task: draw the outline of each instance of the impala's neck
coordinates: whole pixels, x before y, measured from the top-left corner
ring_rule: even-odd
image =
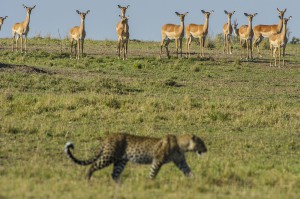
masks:
[[[249,20],[248,24],[247,35],[249,35],[251,33],[252,29],[252,20],[253,19]]]
[[[81,18],[80,31],[81,32],[83,32],[85,29],[85,20]]]
[[[286,24],[283,23],[283,25],[281,33],[281,38],[283,41],[286,37],[286,28],[287,30]]]
[[[203,32],[207,32],[209,25],[209,18],[207,17],[206,16],[205,21],[203,29]]]
[[[181,35],[184,35],[184,21],[181,21],[180,26]]]
[[[30,22],[30,15],[27,11],[27,15],[24,22],[23,23],[25,27],[29,27],[28,26]]]
[[[279,21],[277,28],[277,31],[278,33],[282,31],[283,25],[283,18],[280,18]]]
[[[228,32],[230,36],[232,33],[231,19],[231,17],[228,17]]]

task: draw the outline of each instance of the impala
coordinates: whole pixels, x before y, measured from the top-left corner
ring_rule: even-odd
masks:
[[[86,13],[82,12],[81,12],[77,10],[76,11],[79,15],[81,19],[81,23],[80,26],[76,26],[70,29],[70,33],[71,49],[71,55],[72,57],[72,52],[74,39],[77,43],[77,51],[75,48],[75,55],[76,59],[79,59],[80,57],[80,48],[81,50],[81,57],[83,57],[84,45],[84,40],[86,35],[85,28],[85,19],[86,15],[91,11],[89,9]]]
[[[232,54],[231,45],[231,41],[233,29],[231,23],[231,19],[232,15],[236,12],[234,10],[232,13],[228,12],[225,10],[224,11],[227,16],[228,20],[228,22],[223,25],[224,44],[223,52],[224,54],[226,50],[227,52],[227,54]]]
[[[259,49],[259,45],[264,37],[269,37],[270,35],[280,33],[282,29],[283,24],[283,20],[286,9],[282,11],[280,11],[277,7],[277,10],[279,14],[279,20],[278,24],[270,25],[256,25],[253,29],[254,33],[253,48],[252,50],[253,52],[255,45],[257,48],[258,53],[261,57]]]
[[[186,39],[187,53],[190,58],[190,45],[193,37],[194,38],[198,38],[199,40],[200,46],[200,50],[199,55],[202,57],[204,57],[204,46],[206,37],[208,33],[209,21],[210,13],[211,15],[214,11],[212,10],[211,12],[207,12],[203,10],[200,11],[205,15],[205,21],[204,25],[190,24],[186,27]]]
[[[184,36],[184,21],[185,17],[188,13],[188,12],[181,14],[177,12],[174,13],[180,18],[180,25],[170,24],[166,24],[161,28],[161,32],[162,38],[160,52],[160,58],[162,55],[162,49],[164,44],[165,46],[168,58],[170,58],[168,47],[170,40],[176,39],[175,40],[176,45],[177,59],[178,57],[178,41],[180,44],[181,56],[182,58],[182,39]]]
[[[128,42],[129,38],[129,30],[128,19],[130,18],[123,16],[119,15],[121,19],[121,21],[117,24],[116,29],[118,37],[118,47],[117,45],[118,58],[120,59],[121,48],[122,48],[123,54],[123,60],[127,59]]]
[[[245,13],[244,14],[248,19],[248,25],[244,25],[239,28],[238,33],[239,35],[241,48],[243,48],[243,41],[245,41],[247,50],[247,58],[245,59],[249,60],[249,58],[253,59],[252,52],[252,41],[254,33],[253,34],[252,24],[253,16],[254,18],[257,14],[258,13],[253,14],[249,14]],[[250,57],[249,55],[250,53]]]
[[[28,7],[23,4],[23,6],[26,10],[27,14],[25,20],[25,21],[18,23],[14,24],[12,28],[12,51],[14,51],[14,42],[16,34],[17,34],[16,41],[16,49],[18,49],[18,39],[21,38],[21,52],[23,52],[23,34],[25,37],[25,52],[27,52],[27,37],[29,30],[30,17],[32,10],[37,6],[29,7]]]
[[[7,20],[8,16],[4,16],[6,17],[0,17],[0,30],[1,32],[1,28],[6,18]]]
[[[274,58],[274,63],[276,67],[276,51],[278,48],[279,62],[279,68],[280,66],[281,52],[281,48],[282,46],[283,63],[283,67],[285,64],[285,60],[284,60],[286,44],[287,44],[287,38],[286,34],[287,30],[287,22],[292,18],[291,16],[288,18],[283,18],[283,27],[281,32],[276,34],[270,35],[269,38],[270,48],[271,52],[271,56],[275,57]],[[270,62],[270,66],[272,66],[271,60]]]

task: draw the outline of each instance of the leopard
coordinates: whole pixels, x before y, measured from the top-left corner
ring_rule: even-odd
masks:
[[[138,164],[151,164],[150,173],[149,175],[150,179],[154,179],[163,165],[168,163],[173,162],[175,165],[185,176],[193,178],[194,176],[186,160],[185,153],[188,152],[194,152],[199,156],[207,152],[207,148],[202,139],[196,135],[190,134],[174,135],[168,134],[160,138],[156,137],[143,136],[124,133],[114,133],[106,136],[102,139],[100,148],[95,156],[87,160],[81,160],[75,157],[72,152],[74,149],[74,144],[71,142],[67,142],[65,146],[65,153],[72,162],[84,166],[91,165],[88,170],[86,176],[87,180],[89,181],[95,171],[105,168],[112,164],[113,164],[113,170],[111,176],[115,182],[120,182],[120,176],[126,165],[129,161]]]

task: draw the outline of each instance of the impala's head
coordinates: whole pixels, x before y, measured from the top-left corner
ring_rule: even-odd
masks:
[[[122,16],[126,17],[125,16],[127,8],[128,10],[129,5],[125,6],[127,7],[123,7],[119,5],[118,6],[118,7],[121,11]]]
[[[253,18],[258,14],[256,13],[252,14],[244,13],[244,15],[249,19],[247,20],[252,22]]]
[[[208,19],[213,12],[214,14],[214,10],[210,11],[211,12],[207,11],[207,12],[203,10],[200,11],[206,16],[204,17]]]
[[[4,20],[9,16],[4,16],[6,17],[0,17],[0,27],[4,22]]]
[[[183,22],[185,17],[188,13],[189,12],[187,12],[183,14],[181,14],[177,12],[174,13],[178,16],[179,16],[181,22]]]
[[[231,18],[232,16],[235,12],[236,11],[230,12],[226,12],[228,11],[224,10],[225,14],[229,17],[227,18]]]
[[[86,15],[91,11],[89,10],[84,13],[85,12],[81,12],[78,10],[75,11],[81,16],[79,17],[83,20],[85,20]]]
[[[32,10],[36,7],[36,5],[32,7],[28,7],[23,4],[23,7],[28,11],[26,12],[30,15]]]
[[[292,16],[291,16],[287,18],[283,18],[283,24],[285,24],[286,25],[289,20],[292,19]]]
[[[280,19],[283,19],[284,15],[286,11],[286,9],[282,11],[277,8],[277,9]]]
[[[235,36],[238,36],[238,30],[237,25],[238,27],[237,19],[235,19],[233,25],[232,23],[233,31]]]

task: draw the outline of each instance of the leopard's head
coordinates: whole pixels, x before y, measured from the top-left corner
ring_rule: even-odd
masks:
[[[185,152],[192,151],[192,152],[196,152],[197,155],[200,155],[208,151],[202,139],[197,136],[193,135],[182,135],[177,138],[177,141],[181,150]]]

